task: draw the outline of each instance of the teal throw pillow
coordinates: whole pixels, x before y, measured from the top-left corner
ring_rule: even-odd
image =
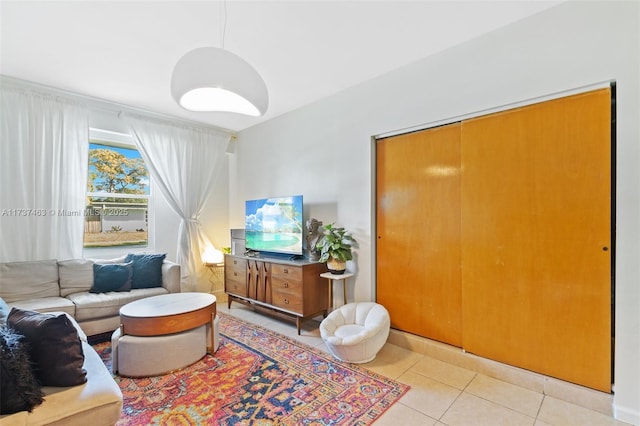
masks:
[[[160,287],[162,286],[162,265],[167,254],[128,254],[124,262],[133,262],[133,273],[132,288],[134,289]]]
[[[92,287],[89,291],[92,293],[119,292],[130,291],[132,287],[133,271],[133,262],[126,262],[124,263],[102,264],[94,263],[93,267],[94,277],[94,282]]]

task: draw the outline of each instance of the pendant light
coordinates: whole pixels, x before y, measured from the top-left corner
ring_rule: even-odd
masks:
[[[230,112],[253,116],[259,116],[264,114],[268,107],[268,92],[265,82],[254,68],[247,62],[238,56],[224,49],[224,33],[226,26],[226,1],[225,4],[224,23],[221,27],[222,48],[210,47],[200,47],[186,53],[175,65],[171,80],[171,92],[174,99],[180,106],[190,111],[207,112]]]

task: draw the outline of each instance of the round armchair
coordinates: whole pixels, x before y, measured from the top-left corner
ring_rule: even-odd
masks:
[[[320,330],[321,336],[333,356],[342,361],[352,363],[365,363],[373,360],[388,338],[390,327],[390,318],[388,312],[382,305],[372,302],[360,302],[347,304],[330,313],[320,324]]]

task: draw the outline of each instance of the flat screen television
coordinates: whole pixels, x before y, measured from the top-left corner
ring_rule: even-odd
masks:
[[[303,195],[290,196],[251,200],[247,200],[245,204],[245,246],[248,250],[294,256],[303,254]]]

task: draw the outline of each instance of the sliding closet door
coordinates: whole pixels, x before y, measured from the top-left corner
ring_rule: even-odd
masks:
[[[611,391],[611,234],[611,141],[610,90],[604,89],[465,121],[462,125],[462,201],[461,205],[462,241],[463,346],[469,352],[607,392]]]
[[[454,124],[430,130],[377,140],[377,231],[377,301],[389,309],[392,327],[455,345],[461,346],[460,223],[460,124]]]

